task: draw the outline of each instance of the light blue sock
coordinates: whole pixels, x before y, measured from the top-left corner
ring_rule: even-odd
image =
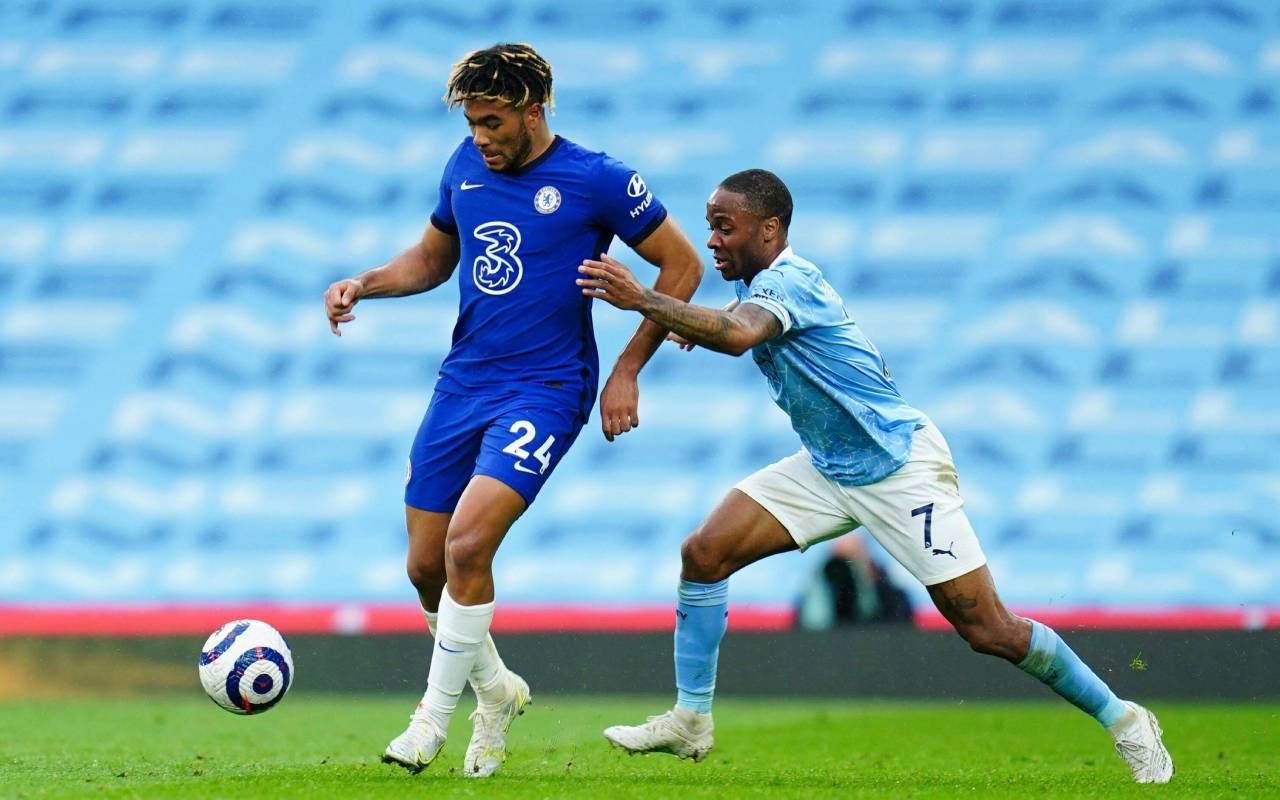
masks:
[[[1035,620],[1028,620],[1033,625],[1028,655],[1016,666],[1044,683],[1069,702],[1090,715],[1105,727],[1110,727],[1126,713],[1127,707],[1094,672],[1090,669],[1052,629]]]
[[[708,713],[711,709],[714,692],[719,645],[727,627],[727,600],[728,578],[709,585],[682,580],[679,585],[675,637],[675,664],[678,707],[697,712]]]

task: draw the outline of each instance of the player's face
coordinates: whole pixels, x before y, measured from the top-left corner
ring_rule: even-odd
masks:
[[[766,266],[769,261],[765,254],[766,244],[763,240],[762,220],[747,209],[745,196],[719,187],[707,201],[706,217],[711,232],[706,245],[712,251],[715,267],[725,281],[748,280]]]
[[[541,106],[537,104],[523,110],[517,109],[505,102],[476,99],[468,99],[463,102],[463,112],[473,136],[474,144],[480,152],[488,169],[497,172],[511,171],[523,165],[528,159],[533,147],[532,126],[540,116]]]

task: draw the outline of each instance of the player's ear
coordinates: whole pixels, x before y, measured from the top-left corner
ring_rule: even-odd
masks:
[[[530,127],[536,126],[543,118],[544,114],[544,108],[542,103],[532,103],[524,109],[524,118]]]
[[[781,223],[779,217],[768,217],[762,221],[761,226],[762,240],[767,243],[774,241],[777,237],[781,229]]]

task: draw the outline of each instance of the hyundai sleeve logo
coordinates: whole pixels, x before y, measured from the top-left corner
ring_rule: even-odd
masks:
[[[645,182],[641,176],[637,173],[633,173],[628,183],[627,190],[629,195],[634,198],[638,198],[644,196],[647,192],[647,187]]]

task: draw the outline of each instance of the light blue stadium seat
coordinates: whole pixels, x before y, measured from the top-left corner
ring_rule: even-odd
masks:
[[[1136,389],[1145,389],[1155,392],[1171,392],[1184,391],[1211,383],[1214,379],[1222,351],[1221,345],[1213,344],[1202,346],[1192,345],[1174,348],[1153,343],[1139,346],[1120,347],[1103,354],[1100,360],[1096,380],[1101,384]]]
[[[1140,474],[1164,464],[1169,457],[1171,439],[1168,433],[1160,431],[1138,431],[1134,432],[1114,431],[1067,431],[1051,444],[1045,455],[1045,465],[1052,469],[1090,473]]]
[[[1144,606],[1274,604],[1280,565],[1273,476],[1280,467],[1280,267],[1275,248],[1279,152],[1274,53],[1280,16],[1245,3],[959,2],[537,4],[311,3],[287,6],[195,0],[165,4],[0,4],[0,296],[11,311],[0,324],[0,602],[414,602],[404,575],[403,461],[449,343],[458,301],[452,282],[424,297],[364,303],[341,339],[330,336],[319,301],[329,282],[383,262],[418,238],[437,199],[440,166],[468,131],[438,100],[451,63],[469,47],[530,40],[556,68],[556,132],[619,157],[643,174],[708,265],[696,302],[719,307],[734,293],[710,268],[703,215],[708,192],[727,174],[756,165],[777,171],[795,195],[791,244],[822,267],[852,316],[882,351],[906,399],[931,415],[949,439],[972,517],[1009,605]],[[751,360],[664,346],[640,376],[640,428],[609,445],[600,437],[598,411],[498,555],[503,602],[669,603],[680,543],[735,481],[800,447]],[[789,556],[755,565],[735,578],[735,601],[790,605],[815,565]],[[593,312],[605,375],[640,319],[598,303]],[[610,250],[650,282],[656,273],[616,241]],[[207,581],[232,556],[242,570]]]

